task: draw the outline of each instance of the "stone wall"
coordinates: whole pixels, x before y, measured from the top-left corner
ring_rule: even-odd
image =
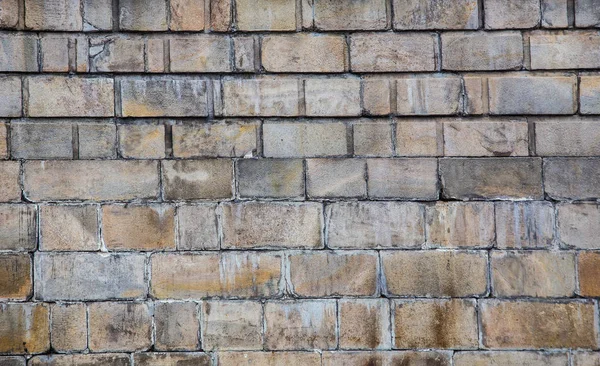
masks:
[[[600,215],[600,0],[0,0],[0,366],[105,366],[260,365],[272,366],[413,365],[452,366],[483,365],[599,366]]]

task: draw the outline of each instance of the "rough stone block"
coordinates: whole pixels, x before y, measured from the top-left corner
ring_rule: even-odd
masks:
[[[90,304],[88,308],[89,314],[89,347],[92,352],[121,351],[137,351],[146,350],[150,348],[152,344],[152,310],[148,304],[142,303],[123,303],[102,302]]]
[[[532,33],[529,38],[530,42],[531,64],[531,69],[591,69],[600,67],[600,63],[599,59],[600,55],[600,34],[595,31],[582,31],[554,34],[549,34],[538,32]]]
[[[41,54],[41,67],[44,72],[69,72],[69,38],[62,36],[45,35],[40,38]],[[31,71],[37,71],[36,69]]]
[[[0,204],[0,221],[2,221],[2,225],[0,225],[0,250],[15,251],[35,251],[37,243],[37,233],[38,229],[37,220],[37,211],[35,205],[16,205]]]
[[[366,178],[366,165],[364,160],[352,159],[311,159],[306,160],[307,172],[307,192],[310,197],[366,197],[367,193]]]
[[[83,0],[83,31],[104,31],[113,29],[113,21],[112,16],[113,9],[112,0]]]
[[[427,207],[426,213],[427,233],[427,239],[428,243],[436,246],[447,247],[490,247],[493,245],[495,236],[494,221],[494,204],[489,202],[477,203],[447,202],[439,202],[433,206]]]
[[[520,69],[523,64],[523,41],[521,33],[517,32],[502,32],[486,33],[482,32],[456,33],[443,33],[441,37],[442,47],[442,68],[445,70],[499,70]]]
[[[305,79],[305,90],[306,112],[306,116],[357,116],[361,114],[360,101],[360,80],[355,78],[335,78],[319,79]]]
[[[38,38],[29,34],[9,34],[0,35],[0,71],[5,72],[38,72]],[[46,38],[42,38],[42,43],[43,45]]]
[[[25,23],[26,27],[35,30],[73,31],[82,31],[82,18],[80,10],[80,0],[25,0]]]
[[[396,155],[401,156],[443,156],[443,130],[442,123],[434,120],[401,120],[396,125]]]
[[[578,262],[577,262],[579,286],[579,293],[581,296],[592,297],[596,297],[600,296],[600,284],[597,279],[599,278],[600,274],[600,253],[594,252],[587,252],[583,251],[578,254]]]
[[[527,249],[548,248],[552,246],[554,241],[554,227],[555,219],[554,208],[552,204],[547,202],[508,202],[504,203],[496,203],[495,207],[496,227],[496,240],[498,248],[511,249]]]
[[[17,76],[0,76],[0,116],[5,117],[18,117],[22,115],[22,103],[21,82],[21,78]]]
[[[178,223],[177,227],[178,233],[177,250],[215,250],[219,249],[219,239],[217,218],[216,209],[216,205],[212,204],[204,205],[191,205],[179,206],[177,209],[177,219]]]
[[[564,353],[548,353],[520,351],[467,351],[454,353],[453,361],[455,366],[469,366],[476,365],[481,366],[504,365],[536,365],[559,366],[566,366],[568,363],[568,356]]]
[[[418,199],[421,200],[437,200],[438,194],[437,161],[434,159],[367,159],[368,179],[368,191],[369,197],[378,199],[389,198]]]
[[[486,0],[485,5],[485,29],[527,28],[533,28],[539,25],[540,21],[540,0]]]
[[[345,349],[388,349],[391,347],[390,320],[390,306],[388,299],[344,299],[339,301],[338,306],[339,318],[339,338],[340,348]]]
[[[97,205],[45,205],[40,207],[40,250],[47,251],[96,251],[100,249],[98,210]]]
[[[85,303],[61,304],[56,303],[51,305],[51,332],[52,336],[51,343],[54,350],[61,352],[81,351],[87,349],[87,312]]]
[[[347,68],[346,59],[347,47],[345,38],[340,35],[321,35],[296,33],[292,35],[273,35],[264,37],[261,42],[261,49],[262,65],[266,71],[273,72],[312,72],[316,73],[323,72],[344,72]],[[327,51],[325,52],[314,52],[319,50]]]
[[[50,349],[49,307],[45,304],[37,303],[30,303],[26,304],[4,304],[0,305],[0,353],[27,354],[44,353]]]
[[[293,0],[279,0],[275,1],[263,0],[237,0],[236,5],[237,25],[239,30],[246,31],[289,31],[296,30],[296,2]]]
[[[536,154],[539,156],[595,156],[600,155],[600,125],[596,119],[591,120],[575,118],[552,118],[550,119],[541,119],[535,120]]]
[[[286,352],[226,352],[218,353],[218,359],[219,365],[228,366],[240,366],[263,365],[279,366],[292,365],[319,365],[321,361],[321,357],[319,353],[315,352],[293,352],[290,351]]]
[[[0,255],[0,300],[7,301],[21,301],[26,300],[32,295],[32,261],[30,255],[25,253],[21,254],[6,254]]]
[[[22,159],[73,159],[73,128],[71,124],[65,123],[45,123],[35,122],[33,123],[13,123],[11,126],[11,154],[13,158]]]
[[[156,302],[154,309],[155,335],[155,349],[162,351],[191,351],[200,349],[200,339],[199,306],[194,302]]]
[[[57,354],[36,356],[32,358],[30,362],[32,366],[69,366],[76,365],[99,366],[126,366],[130,365],[130,358],[128,354],[122,354],[115,353],[111,354]]]
[[[462,92],[461,79],[456,77],[444,76],[439,77],[401,78],[396,81],[397,92],[396,109],[395,114],[400,115],[414,116],[417,115],[453,115],[461,112],[461,96]]]
[[[580,78],[580,91],[579,89],[580,97],[580,110],[581,114],[600,114],[600,76],[594,75],[582,75]]]
[[[225,199],[232,197],[233,164],[231,160],[225,159],[207,159],[203,160],[166,160],[162,162],[162,168],[164,191],[164,199],[169,200]]]
[[[261,302],[245,301],[208,301],[203,303],[202,344],[204,350],[262,350],[263,346],[263,338],[262,334],[263,326],[263,311]]]
[[[21,200],[20,175],[20,168],[21,164],[17,161],[0,161],[0,202],[17,202]]]
[[[389,22],[388,7],[385,0],[370,0],[360,1],[346,0],[334,1],[318,0],[313,2],[314,23],[317,29],[324,30],[374,30],[385,29],[389,27]]]
[[[525,119],[502,120],[492,119],[484,119],[480,120],[455,120],[444,122],[444,156],[494,156],[498,157],[509,156],[528,156],[529,152],[528,147],[528,125]]]
[[[388,122],[380,122],[376,120],[372,122],[367,121],[353,125],[354,156],[381,157],[388,157],[393,154],[392,131],[392,125]]]
[[[595,204],[562,204],[557,206],[557,225],[558,229],[557,233],[562,244],[568,247],[582,249],[600,249],[600,244],[597,239],[600,234],[600,207]]]
[[[216,72],[230,72],[233,67],[230,61],[232,52],[231,39],[228,37],[213,35],[203,35],[199,36],[191,36],[174,38],[169,41],[170,53],[170,72],[195,72],[199,73]]]
[[[568,0],[541,0],[541,7],[542,27],[547,28],[567,28],[569,24],[568,5]]]
[[[162,125],[154,125],[146,124],[144,125],[132,124],[118,126],[119,146],[119,150],[123,158],[150,159],[160,159],[165,157],[165,127]]]
[[[117,139],[116,134],[116,126],[113,124],[80,124],[78,127],[79,151],[79,159],[106,158],[112,158],[116,157],[116,143]]]
[[[4,29],[17,28],[19,21],[19,8],[20,0],[8,0],[3,2],[0,6],[0,28]]]
[[[292,78],[277,78],[269,76],[255,79],[242,79],[224,78],[222,81],[223,116],[276,116],[280,117],[291,116],[297,116],[299,113],[299,80]]]
[[[379,78],[368,78],[364,77],[362,81],[362,98],[363,112],[368,115],[376,115],[378,116],[391,114],[392,111],[391,106],[392,99],[390,87],[394,80]]]
[[[600,196],[600,159],[592,158],[588,159],[584,158],[551,158],[544,160],[544,182],[546,194],[554,199],[561,200],[597,200]]]
[[[209,354],[198,352],[170,352],[166,353],[137,353],[133,354],[133,362],[138,366],[176,366],[181,365],[208,366],[212,365],[211,357]]]
[[[258,197],[284,198],[300,198],[304,196],[304,172],[303,161],[300,159],[245,159],[237,161],[237,177],[238,191],[240,196],[249,198]]]
[[[177,124],[172,127],[173,141],[173,153],[175,157],[182,158],[211,157],[243,157],[249,154],[254,155],[258,149],[258,123],[241,121],[240,122],[230,121],[225,121],[224,123],[198,124],[200,125]]]
[[[477,29],[479,26],[479,9],[477,0],[461,0],[441,3],[429,0],[393,0],[394,16],[394,28],[402,30],[407,29],[421,30],[430,29]]]
[[[600,9],[598,0],[578,0],[574,2],[575,8],[575,25],[578,27],[598,27],[600,23]]]
[[[340,122],[334,122],[320,123],[313,122],[309,123],[295,122],[286,123],[276,122],[267,122],[263,124],[263,147],[265,156],[278,158],[291,157],[343,156],[348,154],[347,137],[347,129],[345,124]]]
[[[210,0],[170,0],[170,30],[175,31],[202,31],[205,27],[205,2]]]
[[[435,71],[436,67],[435,36],[431,34],[421,33],[353,33],[350,38],[350,59],[353,72],[404,72]]]
[[[119,0],[119,21],[120,29],[132,31],[164,31],[168,29],[167,16],[167,8],[165,0],[149,0],[142,2],[135,0]]]

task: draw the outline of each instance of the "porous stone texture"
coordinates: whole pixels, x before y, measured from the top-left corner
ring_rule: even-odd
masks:
[[[0,366],[500,366],[599,366],[600,217],[600,0],[0,0]]]

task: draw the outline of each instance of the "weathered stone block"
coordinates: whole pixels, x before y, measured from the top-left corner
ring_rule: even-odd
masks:
[[[393,154],[392,131],[392,125],[388,122],[380,122],[376,120],[372,122],[367,121],[353,125],[354,156],[381,157],[388,157]]]
[[[600,114],[600,77],[595,75],[582,75],[580,78],[580,91],[579,89],[580,97],[580,110],[581,114]]]
[[[572,361],[573,366],[597,366],[600,362],[600,353],[596,352],[591,352],[580,351],[572,353]]]
[[[150,0],[142,2],[135,0],[119,0],[119,21],[120,29],[124,30],[139,31],[164,31],[168,29],[167,18],[167,8],[165,0]]]
[[[149,305],[144,303],[125,303],[101,302],[89,304],[89,347],[92,352],[121,351],[135,351],[146,350],[150,348],[152,344],[152,311]]]
[[[87,312],[85,303],[75,303],[73,304],[53,304],[51,307],[51,332],[52,336],[51,343],[53,349],[60,352],[81,351],[86,349],[87,345]]]
[[[396,82],[393,80],[382,78],[368,78],[364,77],[362,81],[362,102],[364,115],[374,115],[378,116],[391,114],[392,110],[391,108],[392,97],[390,88],[392,83]]]
[[[575,272],[575,257],[573,253],[557,253],[540,251],[510,252],[492,252],[491,259],[492,287],[495,296],[502,297],[528,296],[535,297],[573,297],[576,287]]]
[[[200,349],[200,340],[199,333],[200,328],[199,317],[199,307],[197,303],[193,302],[156,302],[154,309],[155,335],[155,349],[162,351],[191,351]]]
[[[90,71],[95,72],[144,72],[145,64],[145,47],[143,38],[128,38],[108,36],[108,37],[91,38],[89,50],[90,64]]]
[[[36,123],[13,123],[11,126],[11,154],[13,158],[22,159],[73,159],[73,128],[71,124],[63,123]]]
[[[470,366],[474,365],[481,366],[504,365],[537,365],[560,366],[566,366],[568,363],[568,356],[564,353],[546,353],[536,352],[514,351],[467,351],[454,353],[453,361],[455,366]]]
[[[41,67],[44,72],[69,72],[69,38],[62,36],[45,35],[40,38],[41,54]],[[37,71],[36,69],[31,71]]]
[[[226,121],[225,123],[193,125],[175,125],[172,127],[173,141],[173,153],[175,157],[182,158],[209,157],[243,157],[249,154],[254,155],[258,148],[258,124],[255,122],[242,122]]]
[[[5,117],[18,117],[22,115],[22,107],[21,78],[17,76],[0,76],[0,116]]]
[[[584,249],[600,249],[600,244],[597,239],[600,234],[600,207],[595,204],[562,204],[557,206],[557,219],[558,235],[561,243],[569,247]]]
[[[460,101],[462,92],[461,79],[456,77],[442,76],[438,77],[403,78],[396,81],[397,92],[396,109],[395,113],[398,115],[406,115],[410,116],[419,115],[452,115],[461,112],[461,105]]]
[[[69,366],[74,365],[101,366],[126,366],[130,365],[130,358],[128,354],[122,354],[115,353],[111,354],[57,354],[36,356],[32,358],[30,362],[32,366]]]
[[[542,27],[547,28],[567,28],[569,24],[568,4],[568,0],[541,0],[541,7]]]
[[[269,76],[255,79],[240,79],[224,78],[222,81],[222,109],[222,115],[227,116],[276,116],[280,117],[291,116],[297,116],[299,113],[299,80],[292,78],[277,78]]]
[[[544,182],[546,194],[554,199],[563,200],[595,200],[600,197],[600,159],[592,158],[588,159],[584,158],[551,158],[544,160]]]
[[[554,241],[554,225],[555,219],[554,208],[552,204],[547,202],[508,202],[504,203],[496,203],[495,207],[496,227],[496,240],[498,248],[511,249],[529,249],[546,248],[551,247]]]
[[[433,34],[417,33],[353,33],[350,38],[350,59],[353,72],[385,72],[432,71],[436,69],[435,39]]]
[[[94,161],[29,161],[24,164],[25,175],[24,182],[24,195],[33,201],[46,200],[129,200],[139,198],[156,198],[159,193],[159,182],[157,161],[106,161],[96,160]]]
[[[27,360],[25,357],[21,356],[0,356],[0,363],[4,366],[26,366]],[[1,27],[1,22],[0,25]]]
[[[230,61],[232,49],[231,39],[227,37],[214,35],[203,35],[199,36],[178,37],[169,40],[170,54],[170,72],[200,72],[204,73],[211,72],[228,72],[232,70],[233,66]]]
[[[2,221],[2,225],[0,225],[0,250],[15,251],[35,251],[37,243],[37,232],[38,228],[37,221],[37,211],[35,205],[10,205],[4,204],[0,206],[0,221]]]
[[[366,181],[366,164],[364,160],[352,159],[310,159],[306,161],[307,171],[307,192],[310,197],[366,197],[367,192]]]
[[[322,235],[322,205],[318,203],[298,203],[250,202],[248,203],[238,203],[224,204],[222,221],[223,231],[222,248],[227,249],[238,248],[242,249],[267,247],[272,248],[323,248]]]
[[[306,112],[306,116],[357,116],[361,114],[360,101],[360,80],[356,78],[337,78],[317,79],[305,79],[305,90]]]
[[[453,297],[482,296],[487,292],[487,270],[488,262],[486,252],[448,251],[397,251],[393,252],[385,252],[381,254],[387,294],[394,296],[441,297]]]
[[[528,125],[525,119],[504,120],[488,119],[480,120],[455,120],[444,122],[444,156],[526,156],[529,154],[528,147]]]
[[[370,198],[397,198],[427,200],[437,200],[438,194],[437,161],[434,159],[367,159],[368,179],[368,193]]]
[[[17,202],[21,200],[20,175],[20,168],[21,164],[17,161],[0,161],[0,202]]]
[[[414,203],[386,202],[339,202],[327,206],[326,214],[328,219],[327,240],[328,246],[332,248],[345,249],[390,248],[418,248],[425,242],[424,217],[425,209],[422,205]]]
[[[38,72],[38,41],[37,37],[27,34],[5,34],[0,37],[0,71],[5,72],[13,72],[17,71],[26,72]],[[42,43],[43,45],[46,38],[42,38]]]
[[[205,2],[210,0],[172,0],[170,3],[170,30],[175,31],[202,31],[205,27]]]
[[[417,30],[430,29],[477,29],[479,25],[479,8],[476,0],[462,0],[446,2],[440,2],[428,0],[393,0],[394,14],[394,29],[413,29]]]
[[[154,125],[146,124],[144,125],[132,124],[118,126],[119,146],[119,150],[123,158],[152,159],[160,159],[165,157],[165,127],[162,125]]]
[[[293,352],[290,351],[286,352],[226,352],[218,353],[218,359],[219,365],[228,366],[239,366],[262,365],[282,366],[289,365],[319,365],[321,361],[321,357],[319,353],[315,352]]]
[[[47,251],[96,251],[100,249],[98,210],[97,205],[45,205],[40,207],[40,250]]]
[[[480,159],[441,159],[439,163],[444,197],[466,200],[472,199],[476,200],[487,199],[543,199],[542,178],[542,161],[538,158],[514,158],[510,159],[494,158],[482,158]]]
[[[42,353],[48,351],[50,347],[49,308],[47,304],[33,303],[27,304],[0,304],[0,353],[25,354],[29,354]]]
[[[258,67],[258,60],[256,60],[257,48],[259,38],[250,35],[248,36],[241,36],[233,38],[234,56],[234,67],[236,71],[249,72],[255,72]]]
[[[592,297],[596,297],[600,296],[600,283],[598,279],[600,275],[600,253],[594,252],[580,252],[578,255],[578,262],[577,262],[579,286],[579,293],[581,296]]]
[[[8,158],[8,138],[9,128],[7,123],[1,122],[0,123],[0,159],[4,159]]]
[[[110,117],[114,115],[114,83],[112,78],[89,78],[54,76],[32,76],[26,78],[28,96],[28,102],[26,106],[29,116],[34,117]]]
[[[550,34],[535,32],[530,35],[531,69],[577,69],[596,68],[600,67],[600,62],[598,59],[600,56],[600,34],[595,31],[584,31],[555,34]]]
[[[600,9],[598,0],[576,0],[575,3],[575,25],[578,27],[597,27],[600,23]]]
[[[218,254],[175,254],[157,253],[151,256],[152,279],[151,293],[155,298],[164,299],[196,299],[208,297],[239,298],[266,297],[272,297],[280,294],[280,287],[282,259],[280,253],[240,252],[229,252]]]
[[[539,25],[540,21],[540,0],[487,0],[485,4],[485,29],[527,28],[533,28]]]
[[[375,296],[377,289],[377,265],[378,259],[375,252],[303,252],[289,255],[290,277],[293,292],[300,297],[349,296]]]
[[[167,353],[137,353],[133,354],[133,358],[135,365],[142,366],[176,366],[181,365],[208,366],[212,365],[211,357],[209,354],[198,352],[169,352]]]
[[[323,30],[365,30],[386,29],[389,25],[388,6],[384,0],[376,0],[356,1],[348,0],[334,1],[318,0],[313,3],[314,24],[317,28]]]
[[[197,116],[206,116],[208,107],[207,104],[207,90],[206,81],[197,79],[183,79],[179,78],[161,79],[139,79],[124,79],[120,80],[121,101],[122,105],[121,112],[124,117],[152,117],[169,116],[174,117]]]
[[[113,30],[113,25],[112,13],[113,11],[112,0],[83,0],[83,31],[92,31]],[[115,19],[114,22],[119,21]]]
[[[38,253],[35,257],[35,293],[37,299],[50,301],[59,300],[95,300],[118,299],[136,299],[145,297],[147,289],[147,280],[145,274],[145,268],[146,256],[141,254],[112,254],[108,255],[92,253]]]
[[[117,139],[116,134],[116,126],[113,124],[80,124],[78,127],[79,151],[79,159],[106,158],[112,158],[116,157],[116,143]]]
[[[277,301],[267,302],[265,306],[265,316],[266,330],[265,334],[266,348],[272,350],[330,349],[336,347],[336,304],[334,300],[315,300],[313,301]]]
[[[204,350],[262,350],[263,344],[263,338],[262,334],[263,326],[263,311],[261,302],[245,301],[208,301],[203,303],[202,344]]]
[[[225,159],[207,159],[205,160],[166,160],[162,162],[162,168],[164,191],[164,199],[169,200],[217,199],[221,198],[226,199],[232,197],[233,164],[231,160]]]
[[[25,26],[34,30],[76,31],[82,31],[82,18],[80,10],[80,0],[25,0]]]
[[[441,37],[442,47],[442,68],[445,70],[499,70],[520,69],[523,64],[523,42],[521,33],[517,32],[496,32],[492,33],[476,32],[468,33],[443,33]]]
[[[19,0],[8,0],[3,2],[0,6],[0,28],[4,29],[9,28],[16,28],[19,22],[19,4],[20,4]]]
[[[475,301],[468,299],[450,299],[446,300],[398,300],[393,302],[395,342],[395,348],[436,348],[440,349],[453,348],[469,349],[478,347],[477,320],[475,305]]]
[[[589,302],[570,302],[552,303],[528,301],[513,302],[497,300],[485,300],[480,303],[480,309],[483,337],[483,346],[490,348],[597,348],[597,336],[594,327],[594,305]]]
[[[246,31],[290,31],[296,29],[296,4],[294,0],[279,0],[275,1],[263,0],[238,0],[236,4],[237,25],[239,30]]]
[[[178,233],[177,250],[215,250],[219,249],[219,241],[218,226],[216,210],[217,206],[213,204],[207,204],[205,205],[191,205],[179,206],[177,209],[177,217],[178,223],[177,227]]]
[[[277,35],[267,36],[262,39],[261,48],[262,65],[267,71],[274,72],[343,72],[347,70],[346,59],[347,48],[345,38],[337,35],[321,35],[296,33],[292,35]],[[314,52],[317,50],[328,50],[325,52]]]
[[[396,155],[401,156],[442,156],[444,147],[443,144],[443,130],[442,123],[434,120],[401,120],[396,125]]]
[[[339,318],[339,338],[340,348],[345,349],[388,349],[391,347],[390,318],[390,306],[388,299],[344,299],[339,301],[338,306]]]
[[[541,119],[535,120],[536,152],[537,156],[593,156],[600,155],[600,125],[596,119],[591,120],[575,118],[553,118],[551,119]],[[584,103],[582,98],[582,108]]]
[[[263,147],[265,156],[281,158],[288,157],[308,157],[331,156],[342,156],[348,154],[348,148],[346,140],[347,136],[347,129],[345,124],[340,122],[316,123],[295,123],[267,122],[263,124]]]
[[[30,254],[12,254],[0,255],[0,300],[7,301],[15,300],[20,301],[27,300],[32,293],[32,262]]]
[[[427,239],[428,243],[436,246],[449,247],[492,247],[495,235],[494,231],[494,208],[493,203],[486,202],[482,203],[440,202],[433,206],[427,207],[426,213],[427,233]]]
[[[298,198],[304,196],[304,172],[303,161],[300,159],[245,159],[237,161],[237,177],[238,191],[240,196],[249,198],[258,197],[286,198]]]

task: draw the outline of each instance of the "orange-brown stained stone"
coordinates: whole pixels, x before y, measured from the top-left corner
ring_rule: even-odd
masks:
[[[26,300],[32,291],[31,268],[31,259],[29,254],[16,254],[12,255],[0,255],[0,299],[5,300]]]
[[[37,303],[35,304],[0,304],[0,353],[26,354],[37,353],[42,353],[50,349],[49,315],[48,306],[44,304]]]

